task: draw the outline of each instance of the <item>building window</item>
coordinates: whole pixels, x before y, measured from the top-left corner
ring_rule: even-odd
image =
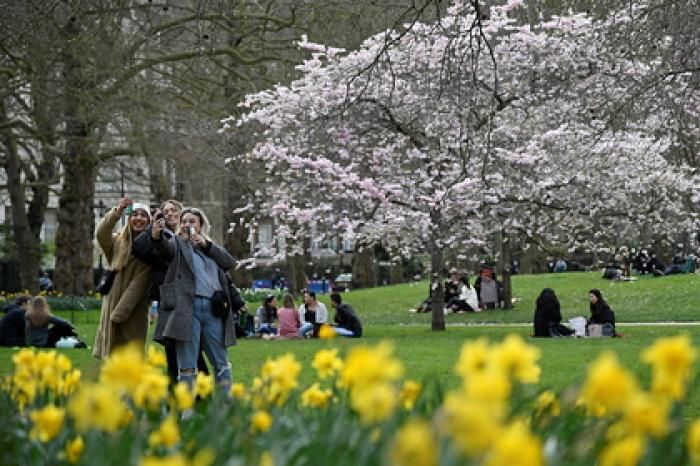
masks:
[[[54,210],[47,210],[45,213],[44,225],[43,228],[43,240],[47,242],[55,241],[57,226],[57,212]]]

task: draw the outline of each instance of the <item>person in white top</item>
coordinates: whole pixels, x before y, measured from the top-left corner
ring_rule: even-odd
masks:
[[[304,291],[303,296],[304,302],[299,308],[299,319],[301,323],[298,333],[300,337],[304,337],[311,332],[314,337],[318,337],[318,330],[323,323],[327,323],[328,319],[328,311],[324,304],[317,301],[315,293],[310,291]]]
[[[459,277],[459,295],[451,299],[447,304],[447,308],[452,312],[474,312],[478,310],[478,298],[474,287],[470,286],[468,276]]]

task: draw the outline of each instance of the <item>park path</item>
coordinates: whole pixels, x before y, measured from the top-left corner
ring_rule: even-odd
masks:
[[[666,326],[700,326],[700,321],[693,321],[677,322],[673,321],[659,322],[619,322],[615,323],[617,327],[623,327]],[[463,327],[467,326],[472,327],[531,327],[533,323],[497,323],[475,322],[468,323],[464,322],[458,322],[454,323],[446,323],[446,327]],[[419,323],[401,323],[398,325],[409,326],[425,326],[425,323]]]

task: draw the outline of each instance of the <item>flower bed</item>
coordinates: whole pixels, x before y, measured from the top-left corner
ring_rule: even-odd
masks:
[[[683,423],[682,408],[697,353],[687,336],[660,339],[640,356],[651,368],[650,386],[645,388],[635,376],[619,364],[613,353],[605,353],[587,368],[585,382],[556,393],[539,389],[539,350],[513,334],[497,344],[481,339],[465,343],[455,367],[463,382],[460,388],[444,394],[435,380],[424,390],[423,384],[406,377],[402,363],[394,357],[391,344],[352,347],[345,355],[331,346],[316,353],[312,363],[318,378],[308,386],[299,386],[298,377],[302,367],[291,353],[267,360],[249,387],[236,382],[226,391],[214,386],[212,378],[199,373],[193,388],[180,383],[169,392],[163,353],[150,346],[144,357],[136,347],[126,347],[105,361],[97,381],[86,380],[60,352],[24,349],[14,354],[15,373],[5,378],[0,391],[0,464],[118,464],[169,465],[250,464],[273,465],[297,464],[490,465],[678,465],[700,461],[700,422]]]

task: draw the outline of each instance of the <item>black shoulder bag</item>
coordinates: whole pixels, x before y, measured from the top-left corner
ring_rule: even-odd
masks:
[[[97,286],[96,291],[102,295],[102,296],[106,296],[110,291],[114,282],[116,276],[118,272],[114,270],[106,269],[103,272],[99,282]]]

